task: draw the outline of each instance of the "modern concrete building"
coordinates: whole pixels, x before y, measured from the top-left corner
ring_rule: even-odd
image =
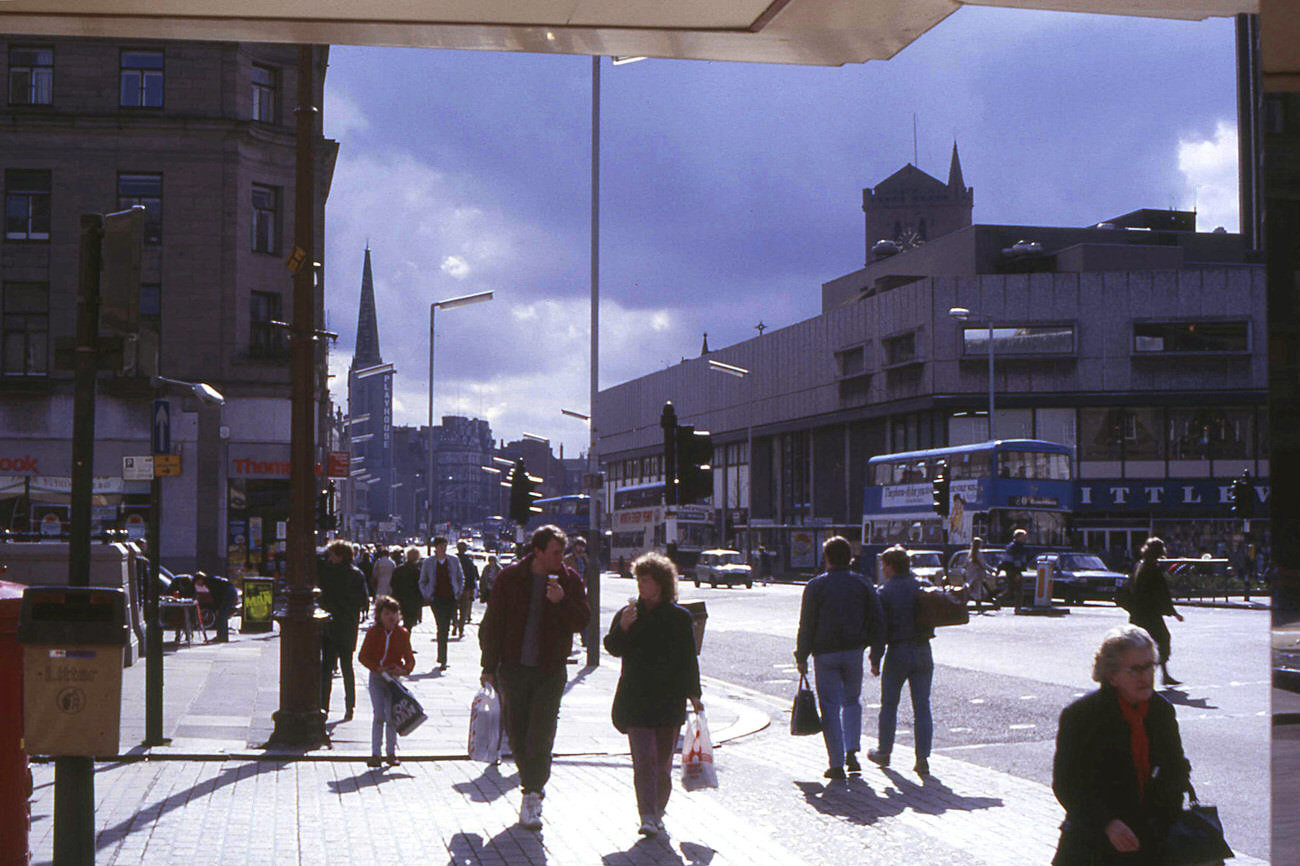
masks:
[[[290,380],[286,333],[271,323],[292,317],[289,271],[284,267],[294,203],[296,47],[280,45],[128,39],[2,38],[0,44],[10,98],[0,109],[0,167],[4,171],[6,222],[0,264],[0,300],[3,316],[0,380],[0,526],[52,535],[67,531],[72,439],[72,378],[65,349],[75,330],[80,215],[144,205],[145,227],[140,312],[146,334],[158,335],[160,372],[171,378],[210,383],[227,397],[224,409],[204,408],[183,390],[155,395],[147,379],[106,356],[98,387],[95,458],[95,526],[142,531],[149,508],[149,483],[124,477],[123,457],[149,454],[154,396],[170,398],[170,444],[182,457],[182,476],[163,479],[162,548],[164,563],[177,570],[203,569],[219,573],[267,570],[283,549],[288,509]],[[321,227],[337,144],[322,137],[317,125],[316,224]],[[323,346],[317,355],[320,430],[329,426]],[[323,90],[328,49],[320,48],[315,61],[317,103]],[[321,260],[325,233],[318,230],[313,260]]]
[[[1248,467],[1257,478],[1267,478],[1265,275],[1237,235],[1194,233],[1183,214],[1147,211],[1147,220],[1173,222],[1174,228],[1048,229],[978,225],[962,228],[826,284],[821,315],[601,391],[596,407],[599,457],[606,474],[604,508],[613,508],[616,490],[663,479],[661,408],[671,400],[680,422],[711,431],[714,438],[714,539],[777,551],[777,569],[813,570],[819,542],[834,531],[859,538],[867,459],[878,454],[983,440],[988,425],[988,321],[994,322],[996,437],[1033,437],[1065,443],[1075,450],[1078,479],[1072,541],[1085,549],[1130,551],[1150,530],[1169,535],[1176,548],[1193,553],[1206,546],[1215,551],[1241,524],[1227,519],[1226,484]],[[720,361],[749,371],[742,377],[720,374],[709,361]],[[949,317],[954,306],[973,311],[968,323]],[[1039,246],[1002,253],[1022,238]]]

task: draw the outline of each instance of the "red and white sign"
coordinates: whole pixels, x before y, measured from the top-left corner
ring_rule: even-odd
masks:
[[[348,478],[350,470],[350,453],[346,451],[330,451],[328,457],[328,478]]]

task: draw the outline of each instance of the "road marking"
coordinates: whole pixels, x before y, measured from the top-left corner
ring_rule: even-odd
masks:
[[[984,698],[973,698],[975,699],[970,699],[970,703],[975,704],[982,704],[986,702]]]
[[[1036,729],[1037,725],[1035,724],[1012,724],[1008,726],[1010,730],[1031,730]]]
[[[967,733],[972,731],[973,729],[969,727],[954,727],[949,729],[950,733]]]
[[[1038,696],[1034,695],[1023,695],[1019,697],[1019,700],[1025,701],[1030,700],[1036,700]]]

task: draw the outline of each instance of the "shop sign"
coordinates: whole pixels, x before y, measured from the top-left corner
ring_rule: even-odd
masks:
[[[229,449],[229,477],[236,478],[286,479],[290,478],[290,464],[289,445],[283,444],[232,443]]]
[[[328,478],[348,478],[350,473],[350,453],[346,451],[330,451],[328,457]]]
[[[0,474],[13,475],[39,475],[38,462],[36,457],[29,455],[19,456],[0,456]]]
[[[1230,482],[1216,479],[1180,479],[1144,481],[1129,479],[1099,480],[1081,480],[1077,483],[1074,512],[1102,511],[1167,511],[1221,509],[1225,511],[1230,504]],[[1256,482],[1253,486],[1258,506],[1267,506],[1271,490],[1269,484]]]

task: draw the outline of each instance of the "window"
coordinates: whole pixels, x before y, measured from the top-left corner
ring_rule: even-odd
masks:
[[[902,335],[882,340],[885,356],[885,362],[886,366],[906,363],[916,359],[916,335],[914,331]]]
[[[997,455],[998,477],[1035,480],[1071,480],[1068,455],[1042,452],[1002,451]]]
[[[0,356],[3,360],[3,374],[10,376],[45,376],[48,372],[49,292],[47,283],[17,282],[6,282],[3,287],[2,310],[2,326]]]
[[[51,173],[47,170],[10,169],[5,171],[5,239],[10,240],[50,240],[50,197]]]
[[[141,173],[129,174],[125,173],[118,176],[118,193],[117,204],[119,210],[124,210],[138,204],[144,206],[146,210],[144,219],[143,238],[145,243],[157,244],[161,242],[162,214],[162,175],[155,173]]]
[[[1066,354],[1074,352],[1074,325],[1060,325],[993,328],[994,351],[995,358],[1010,354]],[[963,328],[963,352],[968,355],[984,355],[988,352],[988,327],[969,326]]]
[[[252,205],[253,209],[252,230],[252,250],[274,254],[279,252],[279,236],[278,207],[280,192],[276,187],[254,184],[252,188]]]
[[[139,298],[139,313],[142,320],[153,325],[156,332],[161,332],[161,285],[157,283],[141,283]]]
[[[838,372],[841,377],[849,377],[859,375],[865,372],[865,347],[859,346],[839,351],[835,353]]]
[[[1247,459],[1255,457],[1252,446],[1254,439],[1254,413],[1249,407],[1235,408],[1205,408],[1172,409],[1168,411],[1169,427],[1168,446],[1170,458],[1174,460]]]
[[[1126,425],[1124,409],[1097,407],[1086,407],[1079,410],[1079,455],[1081,460],[1095,460],[1100,461],[1121,459]]]
[[[276,119],[277,72],[274,68],[257,64],[252,64],[252,120],[267,123],[274,123]]]
[[[9,105],[50,105],[52,101],[53,67],[53,49],[49,47],[13,46],[9,48]]]
[[[120,53],[120,106],[126,108],[161,108],[163,104],[163,52],[157,51],[126,49]]]
[[[250,356],[257,358],[275,358],[285,355],[284,331],[271,323],[281,319],[281,297],[278,293],[253,291],[251,295],[250,316],[250,335],[249,350]]]
[[[1247,322],[1184,321],[1180,322],[1134,322],[1134,352],[1146,354],[1165,353],[1244,353],[1249,351]]]

